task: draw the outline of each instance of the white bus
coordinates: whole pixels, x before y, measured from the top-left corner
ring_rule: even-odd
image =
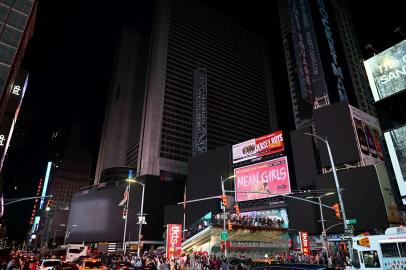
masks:
[[[402,270],[406,269],[406,227],[393,227],[386,230],[384,235],[360,236],[354,237],[352,240],[352,269],[373,269]]]

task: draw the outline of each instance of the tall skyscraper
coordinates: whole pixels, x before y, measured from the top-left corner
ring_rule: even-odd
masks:
[[[17,0],[13,1],[7,0],[0,3],[0,160],[0,171],[11,138],[14,125],[27,84],[28,73],[19,69],[27,44],[33,33],[35,20],[36,8],[36,0]]]
[[[56,230],[61,230],[59,224],[67,224],[68,212],[71,199],[74,193],[78,192],[82,188],[91,185],[91,176],[92,160],[89,147],[89,143],[84,139],[83,133],[84,127],[80,120],[76,120],[69,130],[59,130],[54,132],[52,138],[53,158],[48,171],[45,175],[45,181],[47,173],[49,175],[48,186],[44,187],[46,195],[52,195],[52,197],[45,200],[42,208],[42,213],[39,230],[36,234],[45,246],[52,237],[52,233]],[[45,205],[50,199],[52,202],[52,207],[47,211]]]
[[[370,114],[375,115],[371,97],[362,65],[361,50],[357,41],[351,19],[344,1],[328,0],[291,0],[287,1],[279,0],[278,5],[280,22],[292,103],[294,112],[295,124],[297,128],[309,125],[312,121],[312,114],[313,110],[336,102],[347,101],[352,105]]]
[[[266,42],[254,33],[204,6],[193,1],[166,0],[157,2],[151,38],[142,116],[138,122],[129,122],[121,120],[120,124],[135,130],[140,128],[140,133],[136,137],[132,147],[128,148],[126,165],[122,160],[120,165],[136,166],[138,175],[152,174],[150,175],[186,174],[186,162],[192,154],[193,137],[197,134],[194,129],[206,130],[206,134],[199,134],[205,137],[203,149],[212,149],[222,146],[239,142],[265,134],[277,128],[269,61]],[[113,146],[105,144],[114,137],[116,132],[107,133],[109,123],[105,123],[100,150],[98,172],[111,165],[117,166],[114,162],[101,164],[100,160],[106,160],[110,154],[108,148]],[[121,102],[110,98],[106,119],[116,112],[111,111],[114,102]],[[142,90],[121,86],[119,90],[121,94]],[[127,70],[132,75],[126,81],[132,81],[135,73]],[[116,81],[122,74],[112,78]],[[119,60],[116,69],[121,69]],[[117,93],[113,86],[110,91]],[[138,101],[134,99],[133,104]]]

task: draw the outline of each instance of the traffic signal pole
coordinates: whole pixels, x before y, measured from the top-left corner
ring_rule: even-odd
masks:
[[[226,205],[223,203],[222,202],[223,208],[223,231],[226,231]],[[222,195],[225,196],[226,196],[225,191],[223,178],[221,175],[221,181]],[[224,257],[227,258],[227,246],[225,243],[224,250]]]

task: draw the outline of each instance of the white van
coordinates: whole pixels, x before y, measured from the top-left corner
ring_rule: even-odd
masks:
[[[352,238],[352,269],[386,269],[390,270],[399,269],[406,269],[406,227],[393,227],[386,230],[384,235],[359,236]]]

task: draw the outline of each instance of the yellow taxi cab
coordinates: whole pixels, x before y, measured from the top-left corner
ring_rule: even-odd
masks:
[[[79,270],[105,270],[107,269],[102,263],[100,260],[92,259],[84,259],[84,260],[80,262],[78,266],[79,268]]]
[[[265,263],[270,264],[275,261],[275,258],[272,256],[265,256],[261,257],[253,259],[253,262],[258,263]]]

